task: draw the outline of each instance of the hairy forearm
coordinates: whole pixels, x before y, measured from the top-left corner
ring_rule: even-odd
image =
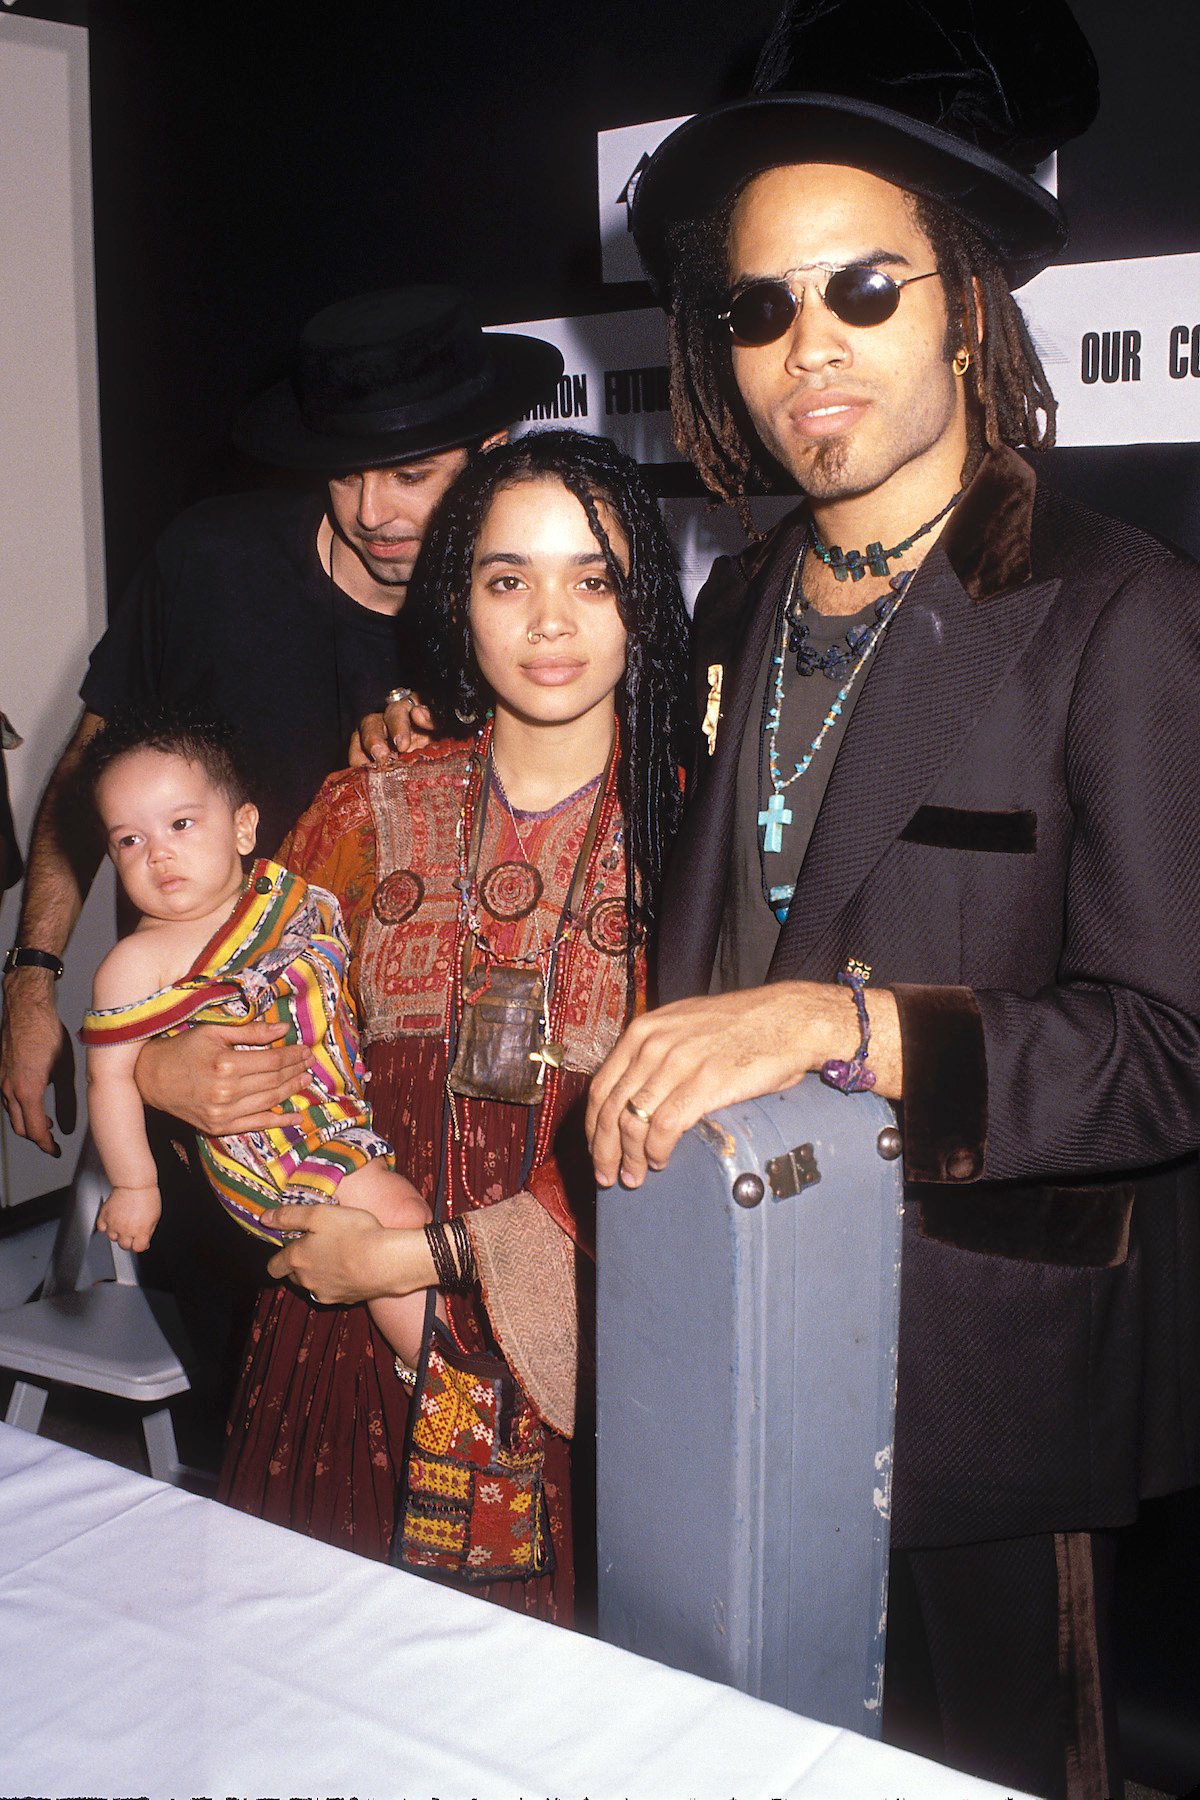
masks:
[[[808,1071],[820,1071],[826,1062],[835,1059],[849,1061],[862,1041],[852,994],[845,987],[824,985],[815,988],[805,983],[806,1028],[812,1033],[812,1045],[807,1064]],[[871,1035],[866,1067],[875,1075],[875,1092],[893,1101],[903,1097],[903,1054],[896,999],[888,989],[866,990],[865,997]]]
[[[63,956],[100,856],[91,832],[81,825],[78,809],[70,806],[83,747],[104,722],[96,715],[85,713],[49,782],[37,814],[16,941],[21,946]],[[3,1019],[0,1028],[0,1092],[15,1131],[38,1145],[45,1154],[59,1155],[45,1103],[46,1088],[53,1084],[58,1118],[64,1132],[74,1130],[75,1100],[69,1042],[56,1012],[53,972],[38,966],[23,966],[6,974],[3,984]]]
[[[46,786],[34,823],[17,936],[21,944],[63,955],[100,861],[100,845],[84,827],[72,804],[74,784],[84,747],[103,722],[98,716],[86,712]]]

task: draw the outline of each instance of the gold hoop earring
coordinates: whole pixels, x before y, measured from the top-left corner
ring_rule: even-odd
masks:
[[[972,352],[964,347],[958,350],[952,360],[951,366],[955,375],[961,378],[965,375],[973,360]]]

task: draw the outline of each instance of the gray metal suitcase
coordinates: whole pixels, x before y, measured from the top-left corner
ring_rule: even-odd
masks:
[[[894,1113],[873,1094],[845,1096],[811,1076],[792,1091],[728,1108],[686,1135],[668,1167],[635,1192],[613,1189],[600,1194],[597,1227],[598,1521],[600,1631],[608,1641],[834,1724],[878,1737],[880,1727],[900,1265],[901,1177]]]

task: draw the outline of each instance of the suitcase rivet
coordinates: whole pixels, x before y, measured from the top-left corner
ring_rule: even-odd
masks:
[[[757,1206],[763,1200],[765,1191],[763,1180],[756,1174],[748,1172],[737,1176],[732,1185],[732,1196],[736,1203],[745,1208]]]
[[[879,1133],[877,1140],[877,1151],[881,1158],[888,1161],[894,1161],[901,1156],[903,1147],[901,1133],[895,1126],[884,1127]]]

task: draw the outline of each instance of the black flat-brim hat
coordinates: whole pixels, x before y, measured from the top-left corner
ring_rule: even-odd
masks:
[[[1098,108],[1098,82],[1094,56],[1064,0],[888,0],[807,0],[787,7],[761,56],[752,94],[689,120],[661,143],[637,184],[631,224],[646,272],[659,300],[670,305],[671,229],[710,212],[752,175],[782,163],[823,162],[857,168],[958,211],[994,249],[1013,288],[1029,280],[1066,246],[1067,227],[1059,202],[1033,178],[1033,171],[1064,142],[1086,129]]]
[[[551,393],[564,368],[561,352],[542,340],[517,334],[483,332],[463,295],[451,286],[421,286],[377,292],[334,304],[305,326],[291,377],[270,387],[245,407],[232,432],[239,449],[274,466],[334,473],[391,465],[472,443],[510,425]]]

